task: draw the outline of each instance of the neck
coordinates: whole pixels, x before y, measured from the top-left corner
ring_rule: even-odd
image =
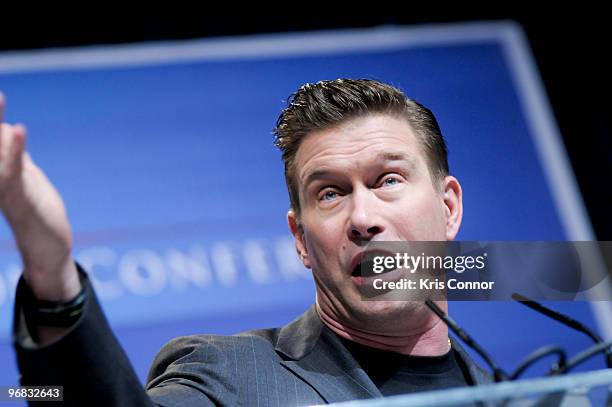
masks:
[[[321,307],[317,301],[315,305],[320,318],[325,325],[340,337],[353,341],[362,345],[382,350],[395,352],[406,355],[421,356],[439,356],[447,353],[450,349],[450,343],[448,337],[448,330],[446,326],[441,320],[432,318],[429,324],[419,327],[406,327],[405,334],[395,331],[391,332],[375,332],[341,322],[333,312],[329,312],[325,307]],[[391,325],[397,326],[397,321],[390,321]]]

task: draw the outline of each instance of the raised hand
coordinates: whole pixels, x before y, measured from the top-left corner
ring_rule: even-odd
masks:
[[[64,204],[58,192],[38,166],[34,163],[25,148],[26,130],[23,125],[12,125],[4,123],[5,100],[0,92],[0,209],[6,218],[14,234],[24,266],[24,277],[38,299],[53,301],[64,301],[75,297],[81,289],[75,265],[71,258],[72,235]]]

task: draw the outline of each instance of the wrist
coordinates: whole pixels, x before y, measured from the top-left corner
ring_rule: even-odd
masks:
[[[61,262],[59,266],[52,270],[45,270],[38,268],[26,267],[24,274],[24,278],[36,299],[43,301],[48,301],[61,302],[68,301],[76,297],[82,291],[82,285],[74,262],[70,256],[67,256],[65,260]]]

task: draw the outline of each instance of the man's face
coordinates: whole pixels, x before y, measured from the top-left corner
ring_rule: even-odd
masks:
[[[303,141],[296,155],[296,175],[301,207],[299,221],[291,211],[288,217],[290,227],[296,240],[296,247],[306,267],[312,269],[317,287],[317,300],[320,307],[324,307],[349,322],[374,320],[382,313],[400,312],[409,306],[400,302],[362,301],[359,289],[359,278],[352,275],[356,256],[364,250],[364,241],[430,241],[453,240],[458,230],[461,219],[461,189],[456,179],[448,177],[434,186],[427,164],[427,159],[410,126],[405,120],[386,115],[371,115],[351,120],[332,128],[311,133]]]

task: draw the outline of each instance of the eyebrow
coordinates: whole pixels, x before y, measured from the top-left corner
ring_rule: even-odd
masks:
[[[377,154],[373,161],[377,163],[385,163],[399,161],[406,163],[409,166],[410,170],[416,168],[416,164],[413,158],[403,153],[387,152],[384,152]],[[303,185],[306,187],[315,180],[328,177],[336,171],[330,170],[314,170],[306,175]]]

